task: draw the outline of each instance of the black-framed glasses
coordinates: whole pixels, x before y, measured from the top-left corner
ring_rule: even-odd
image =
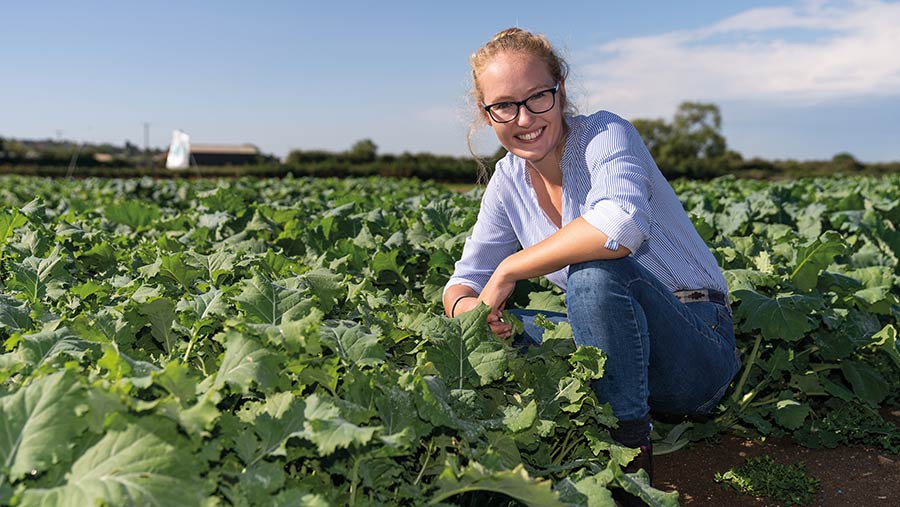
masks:
[[[522,101],[505,101],[483,106],[483,108],[496,123],[506,123],[512,121],[517,118],[521,106],[525,106],[531,114],[539,114],[547,112],[555,106],[555,96],[559,87],[559,81],[554,86],[554,87],[539,91]]]

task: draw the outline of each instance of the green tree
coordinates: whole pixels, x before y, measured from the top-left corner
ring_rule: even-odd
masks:
[[[864,165],[857,160],[853,155],[847,152],[841,152],[834,156],[831,161],[832,170],[839,172],[856,172],[863,169]]]
[[[734,160],[740,160],[740,155],[727,149],[726,139],[721,132],[721,112],[716,104],[693,102],[684,102],[678,107],[671,124],[662,119],[637,119],[633,122],[659,167],[667,176],[674,177],[706,178],[726,173]]]
[[[346,155],[355,162],[374,162],[377,156],[377,145],[370,139],[364,139],[355,143]]]

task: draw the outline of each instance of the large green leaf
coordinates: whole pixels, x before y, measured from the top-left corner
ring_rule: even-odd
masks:
[[[482,304],[474,309],[451,320],[441,318],[431,322],[428,337],[431,343],[426,349],[426,356],[441,373],[447,383],[458,388],[485,385],[502,376],[507,364],[507,353],[503,345],[491,332],[486,322],[486,318],[490,310],[488,306]]]
[[[20,263],[12,263],[10,268],[13,276],[8,282],[11,287],[16,288],[24,292],[30,301],[34,303],[42,300],[47,296],[56,299],[62,292],[60,285],[66,275],[62,263],[64,258],[61,254],[62,249],[58,244],[45,258],[29,256]]]
[[[195,280],[202,275],[202,271],[190,265],[183,260],[181,254],[167,255],[161,256],[159,271],[160,275],[179,284],[184,290],[189,290]]]
[[[172,354],[178,338],[173,329],[173,323],[175,319],[175,305],[169,298],[159,298],[139,305],[139,311],[148,318],[151,325],[151,334],[155,338],[163,345],[164,351],[168,354]]]
[[[805,245],[797,251],[796,264],[790,276],[791,280],[802,290],[809,291],[816,286],[819,273],[833,262],[834,258],[845,251],[846,246],[839,233],[832,231],[827,231],[817,239]]]
[[[128,200],[122,202],[111,204],[107,206],[105,212],[106,218],[115,223],[126,225],[135,230],[149,225],[160,218],[160,212],[158,207],[153,204],[135,200]]]
[[[75,438],[86,429],[87,421],[77,415],[77,407],[87,401],[84,392],[71,373],[59,372],[36,380],[15,392],[0,399],[0,465],[9,471],[10,478],[16,480],[27,474],[42,473],[52,466],[64,466],[71,458]]]
[[[362,427],[351,423],[342,416],[338,407],[332,401],[313,394],[305,400],[306,406],[304,414],[305,418],[304,430],[302,436],[316,444],[320,453],[326,456],[332,454],[337,448],[346,448],[355,444],[364,445],[370,441],[379,427]]]
[[[214,387],[219,388],[226,384],[230,385],[234,389],[241,392],[247,392],[253,383],[258,384],[264,388],[272,387],[277,381],[279,370],[279,357],[274,353],[253,339],[243,335],[237,331],[232,329],[216,338],[225,344],[226,351],[215,377]]]
[[[271,281],[257,273],[250,280],[245,280],[241,294],[235,298],[239,308],[244,311],[252,321],[272,325],[280,325],[283,321],[296,320],[303,317],[315,304],[303,291],[289,288]]]
[[[4,245],[15,229],[22,226],[27,222],[27,218],[16,210],[12,210],[0,209],[0,246]]]
[[[678,498],[679,495],[677,491],[665,492],[653,488],[650,484],[650,480],[644,470],[640,470],[636,473],[632,474],[624,474],[617,466],[614,467],[615,479],[619,486],[629,493],[643,500],[645,504],[651,507],[676,507],[679,505]]]
[[[329,345],[347,364],[368,365],[382,363],[385,358],[385,350],[377,335],[366,331],[362,326],[351,321],[340,321],[336,322],[327,322],[320,330],[323,343]]]
[[[889,324],[888,324],[872,337],[873,339],[873,345],[880,346],[890,357],[894,362],[898,369],[900,369],[900,344],[897,339],[897,332],[895,327]]]
[[[199,477],[200,467],[196,456],[191,452],[189,442],[178,434],[164,419],[146,418],[139,422],[129,424],[123,428],[110,430],[102,438],[75,461],[63,484],[52,488],[26,490],[22,497],[21,507],[55,506],[64,507],[82,507],[92,505],[112,505],[124,507],[191,507],[201,505],[204,496]]]
[[[208,291],[202,294],[194,295],[190,300],[184,299],[180,300],[176,309],[180,312],[189,311],[190,318],[183,319],[182,322],[186,321],[191,324],[191,328],[196,332],[205,326],[214,325],[217,321],[222,320],[229,315],[229,306],[225,299],[224,292],[212,286]]]
[[[226,249],[218,249],[207,255],[202,255],[195,252],[188,252],[188,255],[194,260],[194,264],[199,266],[202,276],[206,277],[214,286],[218,286],[222,278],[233,272],[237,255]]]
[[[780,339],[791,341],[799,340],[804,334],[815,328],[816,324],[810,316],[811,311],[822,306],[822,299],[809,296],[795,295],[777,296],[773,299],[760,294],[752,290],[743,289],[732,292],[732,296],[740,302],[735,311],[735,315],[742,320],[742,329],[749,331],[759,328],[764,337],[771,340]]]
[[[887,395],[889,391],[889,384],[877,370],[868,364],[860,361],[844,360],[841,364],[841,371],[845,377],[850,383],[854,392],[859,398],[872,406],[877,406]]]
[[[28,305],[24,302],[19,302],[0,293],[0,329],[6,328],[15,331],[21,331],[29,329],[32,323],[29,313]]]
[[[477,463],[472,463],[460,473],[455,473],[451,467],[446,467],[439,477],[436,483],[438,489],[433,495],[428,505],[438,504],[452,497],[462,493],[474,491],[490,491],[506,495],[530,507],[566,507],[557,494],[551,490],[551,484],[550,480],[532,478],[521,464],[512,470],[492,471]]]
[[[73,335],[68,328],[63,327],[52,331],[43,331],[31,334],[23,335],[21,339],[21,349],[18,356],[25,364],[38,366],[50,361],[61,355],[81,359],[87,350],[100,350],[100,344],[81,339]]]

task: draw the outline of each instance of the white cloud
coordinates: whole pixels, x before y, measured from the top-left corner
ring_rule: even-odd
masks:
[[[793,6],[751,9],[699,29],[671,32],[653,36],[620,39],[600,46],[580,63],[587,99],[592,108],[612,109],[628,117],[669,117],[679,102],[686,100],[716,101],[729,100],[748,100],[766,103],[794,103],[811,104],[851,97],[900,94],[900,60],[895,53],[900,43],[900,3],[872,0],[852,0],[840,3],[812,0]]]

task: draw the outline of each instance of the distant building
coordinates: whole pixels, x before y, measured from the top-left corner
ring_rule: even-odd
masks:
[[[260,152],[256,146],[250,144],[232,145],[192,144],[190,148],[190,152],[194,162],[198,165],[238,165],[258,163]]]
[[[262,159],[259,149],[255,146],[250,144],[234,145],[210,144],[194,144],[192,143],[190,147],[191,163],[200,166],[242,165],[259,163]],[[163,153],[158,157],[163,163],[168,153]]]

